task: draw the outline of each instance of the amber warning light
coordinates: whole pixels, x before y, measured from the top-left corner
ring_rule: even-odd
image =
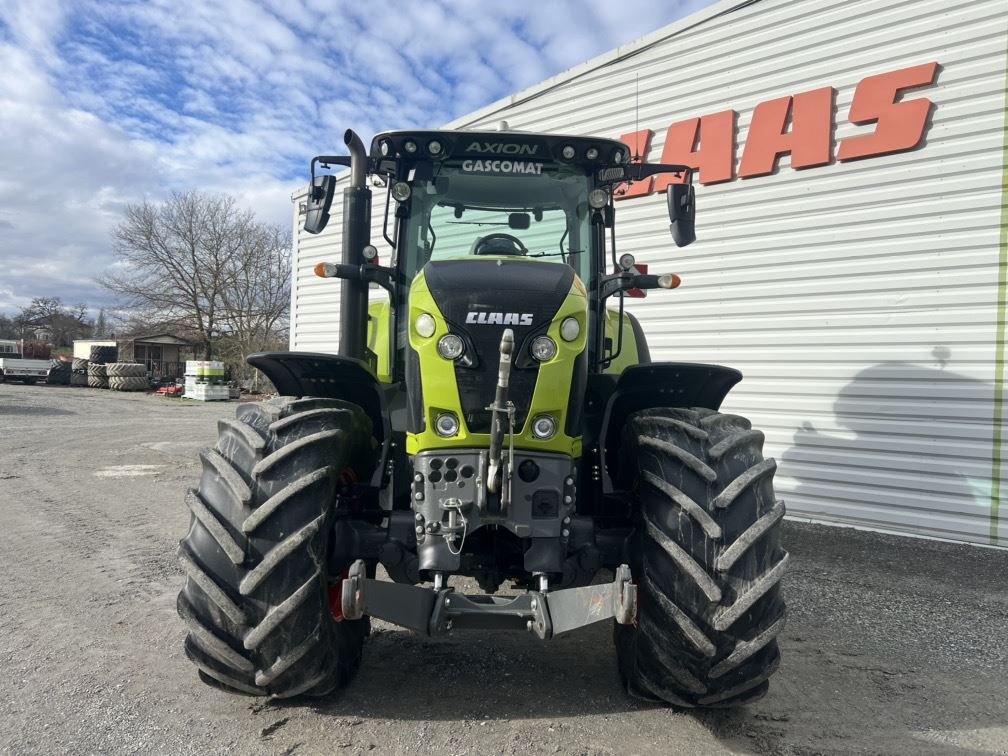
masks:
[[[335,265],[329,263],[321,262],[314,267],[315,275],[322,278],[333,277],[336,275]]]

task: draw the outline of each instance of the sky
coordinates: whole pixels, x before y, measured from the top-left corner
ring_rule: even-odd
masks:
[[[289,224],[291,193],[307,181],[308,162],[315,153],[345,154],[340,136],[352,127],[367,141],[378,131],[400,128],[434,128],[638,38],[710,4],[713,0],[605,0],[417,1],[270,0],[263,2],[196,0],[105,1],[3,0],[0,4],[0,313],[11,315],[34,297],[57,296],[69,304],[86,303],[92,313],[116,303],[94,280],[116,263],[110,235],[127,205],[190,189],[231,194],[265,221]]]

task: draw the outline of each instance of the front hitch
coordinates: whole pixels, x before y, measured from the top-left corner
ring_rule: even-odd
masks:
[[[531,591],[516,596],[462,595],[447,587],[433,589],[366,578],[365,562],[358,560],[351,566],[348,577],[342,581],[341,607],[344,619],[358,619],[366,615],[411,629],[425,636],[443,635],[454,629],[528,630],[544,640],[610,618],[621,624],[633,624],[637,611],[637,589],[627,565],[619,565],[611,583],[551,591]]]
[[[487,479],[487,490],[493,493],[500,493],[502,488],[501,484],[503,461],[503,439],[506,427],[513,435],[513,430],[510,426],[513,421],[513,406],[509,406],[508,397],[508,390],[514,344],[514,332],[509,328],[504,330],[500,344],[500,361],[494,403],[487,408],[492,411],[489,453],[489,463]],[[509,476],[512,470],[508,469],[504,474]]]

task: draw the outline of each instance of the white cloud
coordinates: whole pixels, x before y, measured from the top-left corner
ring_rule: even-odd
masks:
[[[290,192],[303,183],[309,156],[340,148],[342,131],[350,125],[366,137],[387,128],[435,127],[662,26],[711,0],[658,4],[642,0],[485,3],[440,0],[420,3],[287,0],[211,2],[204,0],[101,1],[10,0],[0,5],[0,196],[0,312],[26,303],[31,297],[54,295],[99,306],[109,301],[92,279],[114,263],[109,235],[127,203],[159,198],[170,190],[191,188],[235,194],[266,220],[288,224]]]

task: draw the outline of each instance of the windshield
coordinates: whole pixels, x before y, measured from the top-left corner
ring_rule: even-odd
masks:
[[[406,276],[411,279],[427,261],[487,255],[509,255],[568,263],[587,284],[591,280],[590,223],[587,203],[588,177],[573,167],[511,160],[467,160],[440,162],[432,179],[414,181],[402,252]]]

